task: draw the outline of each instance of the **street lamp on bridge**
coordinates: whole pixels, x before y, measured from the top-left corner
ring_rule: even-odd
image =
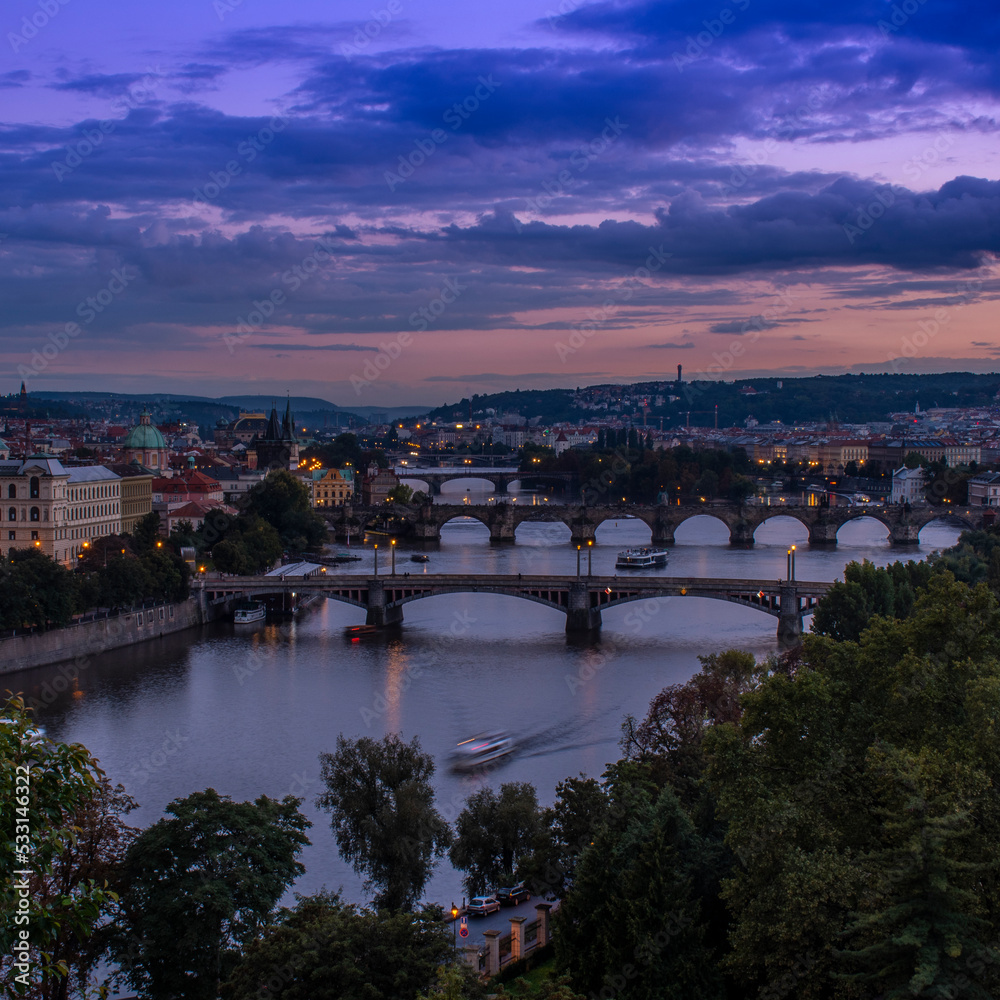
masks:
[[[588,577],[592,576],[592,554],[593,540],[589,538],[587,542],[588,548]]]
[[[795,556],[796,546],[792,545],[787,551],[786,558],[786,568],[787,578],[789,582],[794,581],[795,577]]]

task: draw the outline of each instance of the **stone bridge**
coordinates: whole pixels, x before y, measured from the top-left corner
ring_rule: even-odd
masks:
[[[317,594],[366,609],[366,623],[379,627],[401,624],[404,604],[429,597],[456,593],[501,594],[538,603],[565,612],[568,633],[588,632],[601,628],[601,610],[632,602],[648,602],[636,613],[647,619],[661,610],[663,600],[690,597],[712,598],[755,608],[778,619],[778,642],[787,647],[800,641],[803,614],[809,614],[833,584],[826,582],[774,581],[656,577],[628,578],[613,576],[442,575],[420,574],[409,577],[400,574],[370,577],[332,573],[324,567],[305,576],[265,576],[209,578],[195,582],[209,600],[227,597],[259,597],[281,593]]]
[[[768,519],[780,516],[793,517],[806,527],[810,545],[836,546],[838,531],[846,522],[869,517],[886,526],[893,546],[918,545],[920,530],[931,521],[943,519],[970,529],[983,527],[983,508],[943,508],[929,505],[910,508],[900,505],[854,507],[802,506],[740,506],[731,504],[631,505],[586,506],[556,505],[520,505],[515,502],[492,505],[462,505],[428,504],[421,506],[394,505],[331,508],[320,511],[338,538],[354,535],[390,516],[404,521],[407,536],[426,543],[439,542],[441,527],[454,518],[471,517],[487,526],[493,544],[514,543],[517,526],[526,522],[564,523],[570,529],[572,545],[584,545],[595,538],[596,530],[604,521],[635,517],[650,527],[652,544],[673,545],[676,528],[692,517],[707,515],[722,521],[729,529],[731,546],[752,548],[756,529]]]
[[[524,472],[512,469],[499,470],[488,467],[470,467],[466,469],[424,469],[401,467],[395,470],[401,480],[426,484],[430,495],[440,495],[442,484],[453,481],[467,479],[485,480],[492,484],[495,492],[502,495],[507,493],[511,484],[527,480],[564,486],[567,490],[578,484],[579,478],[575,472]]]

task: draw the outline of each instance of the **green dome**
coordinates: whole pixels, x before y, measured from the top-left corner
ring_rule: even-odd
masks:
[[[145,412],[140,416],[140,423],[132,428],[125,437],[123,444],[124,449],[134,449],[155,450],[166,449],[166,443],[164,437],[156,427],[152,425],[149,414]]]

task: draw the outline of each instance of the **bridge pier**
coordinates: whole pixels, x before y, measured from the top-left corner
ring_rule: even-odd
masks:
[[[811,546],[819,546],[832,547],[837,545],[837,540],[838,524],[822,521],[817,521],[809,526],[809,536],[808,541]]]
[[[652,534],[651,541],[653,545],[671,545],[675,544],[675,538],[674,536],[676,525],[672,523],[668,523],[657,520],[651,530]]]
[[[751,549],[754,545],[754,535],[755,525],[744,520],[740,520],[730,525],[730,547]]]
[[[576,523],[571,526],[571,544],[574,546],[579,545],[586,548],[589,542],[596,542],[596,530],[594,525],[589,523]]]
[[[414,539],[425,543],[436,542],[440,542],[440,525],[435,522],[427,521],[418,521],[413,525],[414,531]]]
[[[797,588],[793,585],[783,584],[780,589],[780,613],[778,621],[777,636],[779,646],[783,649],[789,649],[801,644],[802,628],[802,616],[800,600],[798,596]]]
[[[399,624],[403,621],[402,606],[386,607],[384,585],[382,579],[368,580],[368,601],[366,617],[366,624],[375,626],[380,628]]]
[[[600,629],[602,624],[600,608],[591,607],[589,590],[585,583],[571,583],[568,596],[566,633],[583,633],[596,631]]]
[[[919,534],[921,525],[905,522],[901,522],[892,526],[890,530],[890,535],[891,545],[901,547],[914,546],[919,544]]]

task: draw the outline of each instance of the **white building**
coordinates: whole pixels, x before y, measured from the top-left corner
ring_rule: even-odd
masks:
[[[988,472],[971,477],[968,481],[968,502],[970,506],[985,506],[996,507],[1000,506],[1000,472]]]
[[[910,469],[903,467],[893,472],[891,499],[891,503],[923,503],[925,499],[923,491],[925,484],[925,473],[922,468]]]

